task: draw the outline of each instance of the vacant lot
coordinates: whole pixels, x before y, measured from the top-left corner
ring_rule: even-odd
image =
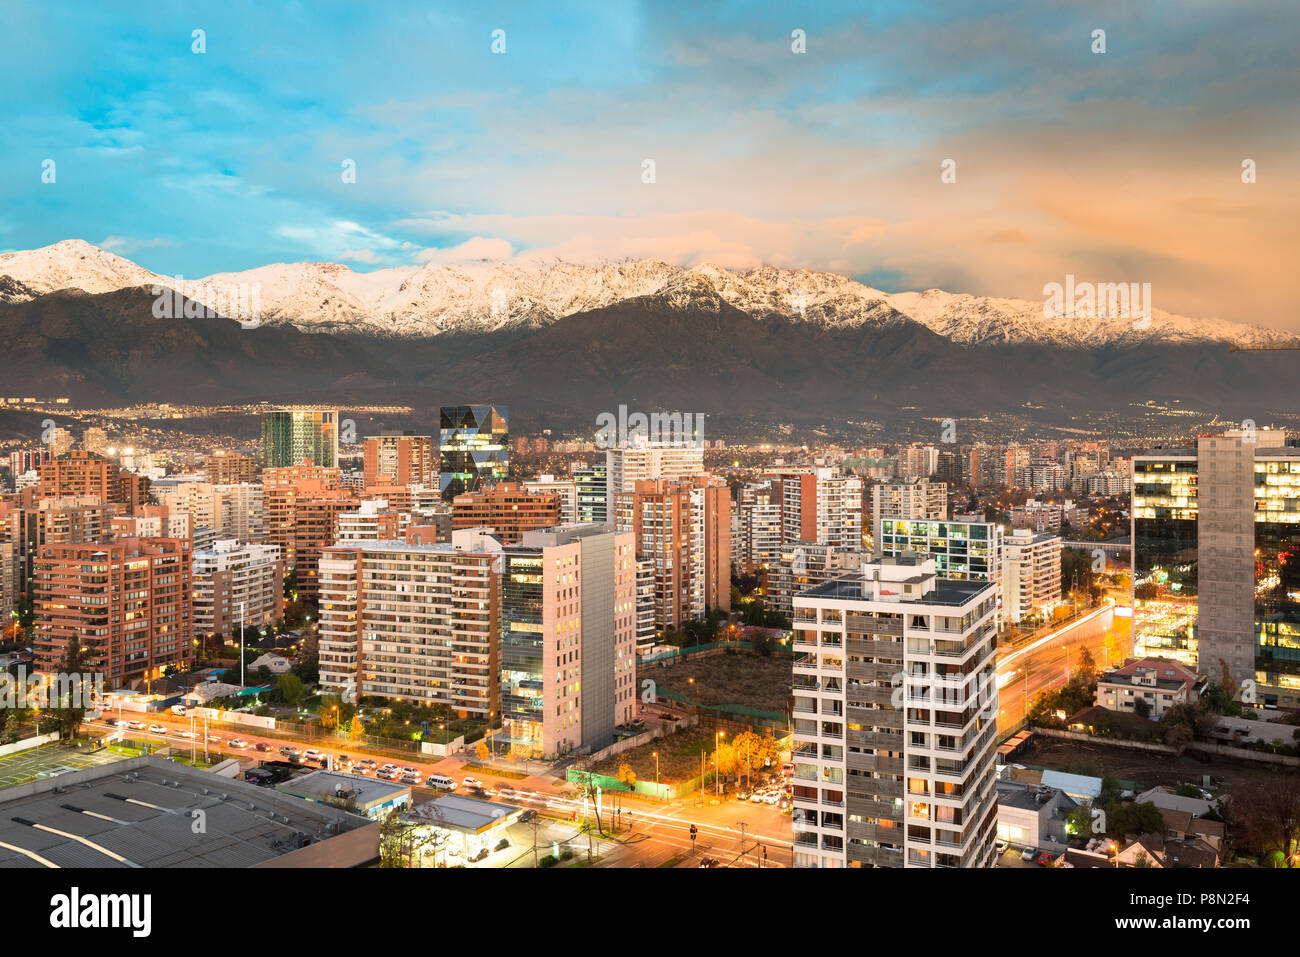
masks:
[[[653,680],[657,685],[686,696],[699,705],[742,705],[776,713],[784,713],[791,691],[793,673],[791,659],[781,657],[766,657],[738,651],[711,655],[697,655],[667,668],[650,667],[639,676]]]
[[[658,752],[659,782],[666,784],[679,782],[700,776],[701,752],[705,754],[706,767],[712,765],[715,733],[709,728],[691,727],[606,759],[592,768],[597,773],[616,776],[618,768],[625,762],[632,766],[638,780],[654,782],[656,769],[654,752]]]
[[[1214,778],[1217,792],[1219,780],[1228,791],[1243,783],[1256,780],[1278,781],[1279,773],[1275,766],[1190,752],[1179,759],[1169,755],[1095,744],[1035,736],[1033,743],[1015,759],[1017,763],[1031,764],[1059,770],[1138,782],[1143,789],[1155,786],[1175,786],[1181,783],[1201,784],[1202,776],[1208,774]],[[1287,768],[1286,777],[1300,787],[1300,773]]]

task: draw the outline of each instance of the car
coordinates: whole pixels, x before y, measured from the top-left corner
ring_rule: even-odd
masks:
[[[759,791],[756,791],[749,795],[749,801],[752,803],[761,803],[763,800],[763,793]]]
[[[1037,863],[1041,866],[1050,866],[1054,859],[1052,854],[1045,852],[1037,856]]]
[[[153,724],[148,727],[149,733],[162,735],[167,733],[168,729],[164,726],[157,724]]]
[[[109,718],[105,720],[105,724],[110,727],[117,727],[121,723],[117,719]]]
[[[466,776],[463,780],[464,786],[471,789],[476,789],[483,790],[484,786],[480,780],[472,776]]]
[[[750,792],[744,789],[742,789],[736,793],[737,799],[741,801],[747,801],[750,795]]]
[[[176,731],[176,737],[188,739],[197,739],[201,736],[198,733],[190,731]]]
[[[228,743],[229,747],[236,749],[244,749],[249,747],[248,742],[237,738],[233,738]]]
[[[414,775],[407,775],[405,774],[401,776],[401,783],[414,786],[420,784],[421,780],[418,774]]]
[[[441,790],[454,791],[458,786],[456,781],[445,775],[435,773],[429,776],[426,783],[429,787]]]
[[[1036,853],[1036,849],[1032,848],[1026,848],[1021,855],[1021,859],[1026,862],[1034,860]]]
[[[421,773],[416,768],[410,767],[400,767],[400,773],[404,775],[413,775],[417,776]]]
[[[1000,840],[996,842],[995,846],[998,856],[1006,852],[1008,848],[1008,842],[1004,840]]]
[[[272,745],[266,742],[259,742],[254,745],[255,750],[262,752],[269,752],[273,750]]]
[[[701,859],[699,866],[701,868],[713,868],[721,866],[720,862],[716,859],[707,857]]]
[[[145,730],[147,727],[146,723],[141,721],[129,721],[126,726],[131,730]]]
[[[359,776],[369,776],[375,773],[372,768],[361,765],[356,765],[351,768],[350,773]]]
[[[396,769],[389,770],[381,768],[375,772],[375,777],[385,780],[395,780],[400,776]]]
[[[170,707],[171,714],[182,716],[186,715],[186,706],[179,704]]]
[[[513,787],[505,784],[497,789],[497,796],[501,798],[509,800],[514,798],[516,793]]]
[[[782,772],[783,776],[789,778],[794,776],[795,767],[793,763],[785,763],[782,767]]]
[[[314,748],[309,748],[301,752],[302,756],[311,760],[318,761],[326,757],[324,753]]]
[[[366,767],[371,768],[375,767],[377,763],[374,759],[363,759],[356,762],[357,765]]]
[[[762,803],[769,805],[776,805],[780,799],[778,793],[774,792],[769,792],[763,796]]]

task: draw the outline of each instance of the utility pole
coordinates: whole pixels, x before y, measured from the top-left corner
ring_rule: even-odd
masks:
[[[742,821],[736,824],[740,831],[740,856],[742,859],[746,856],[745,841],[747,823]]]
[[[245,619],[245,602],[241,601],[240,604],[240,679],[241,691],[245,684],[245,651],[244,647]]]

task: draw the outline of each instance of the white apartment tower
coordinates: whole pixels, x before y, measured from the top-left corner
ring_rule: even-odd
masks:
[[[795,867],[993,867],[996,855],[996,586],[990,582],[938,579],[933,559],[901,558],[864,564],[862,573],[830,581],[794,597],[794,853]]]

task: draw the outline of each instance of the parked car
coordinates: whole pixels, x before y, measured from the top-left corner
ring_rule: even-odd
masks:
[[[1052,854],[1045,852],[1038,855],[1037,862],[1040,866],[1050,866],[1054,858]]]
[[[1036,849],[1032,848],[1026,848],[1021,855],[1021,859],[1026,862],[1034,860],[1036,853]]]
[[[148,727],[149,733],[162,735],[166,734],[168,730],[165,726],[158,724],[153,724]]]
[[[182,704],[172,705],[170,709],[171,713],[180,716],[185,716],[187,708]]]
[[[1006,852],[1008,848],[1008,842],[1004,840],[1000,840],[996,842],[995,846],[998,856]]]
[[[466,776],[463,780],[464,787],[481,790],[485,787],[480,780],[472,776]]]
[[[401,782],[405,784],[414,786],[420,784],[421,780],[418,774],[411,775],[409,774],[405,774],[401,776]]]
[[[229,747],[236,749],[244,749],[249,746],[248,742],[241,739],[236,738],[230,740],[228,743]]]
[[[445,775],[439,774],[431,774],[427,780],[428,786],[437,789],[450,791],[455,790],[457,786],[457,782]]]

